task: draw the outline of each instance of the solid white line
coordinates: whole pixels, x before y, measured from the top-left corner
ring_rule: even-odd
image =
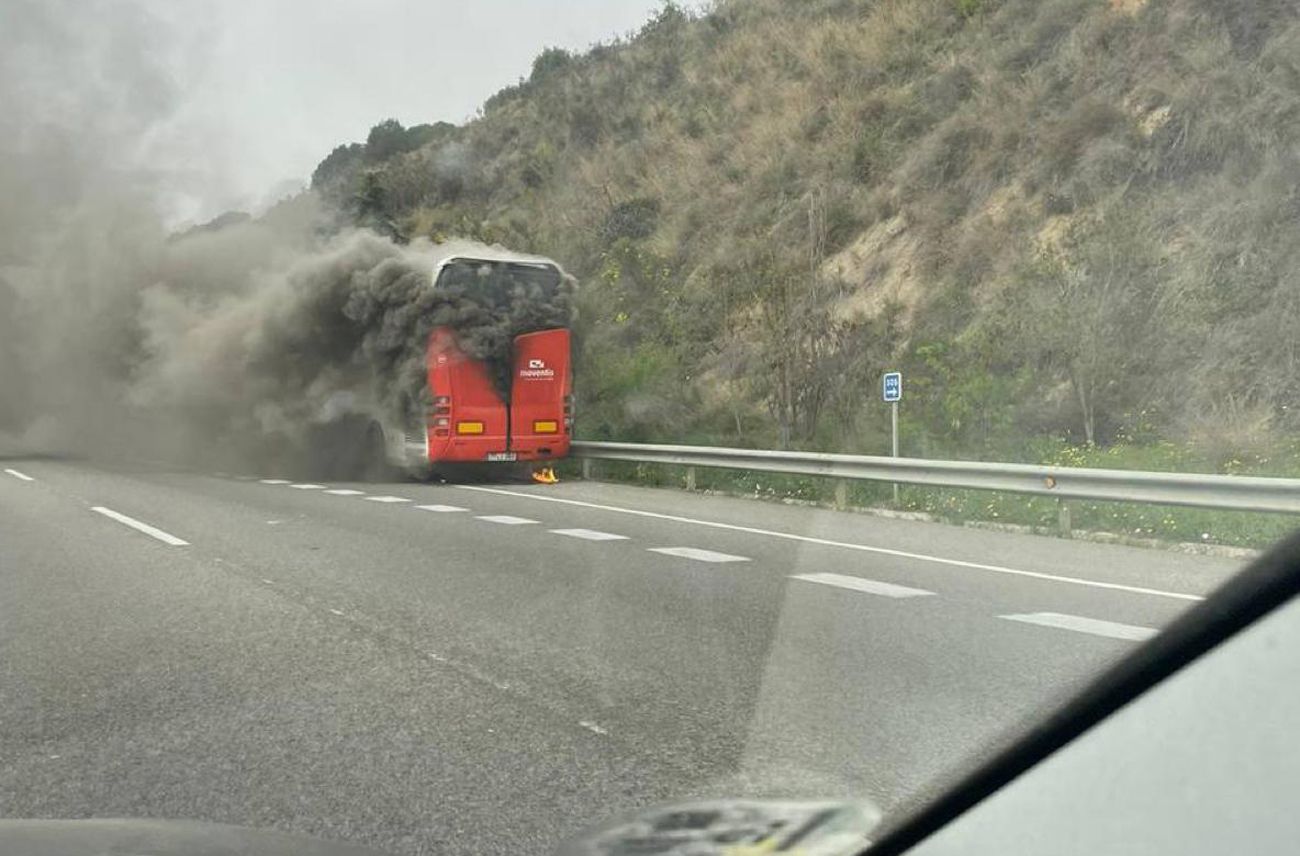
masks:
[[[91,510],[139,531],[172,546],[187,546],[189,542],[135,519],[102,506],[94,506]]]
[[[998,617],[1009,620],[1074,631],[1100,636],[1133,641],[1143,641],[1154,636],[1158,631],[1154,628],[1124,624],[1072,615],[1046,612],[1033,614],[1003,615]]]
[[[266,485],[289,485],[291,481],[282,479],[261,479],[259,482]]]
[[[878,581],[830,573],[813,573],[793,576],[792,579],[836,587],[893,598],[905,598],[934,595],[934,592]]]
[[[540,501],[552,502],[613,512],[767,536],[789,540],[959,567],[1084,586],[1192,601],[1203,601],[1202,596],[1030,571],[885,548],[825,539],[726,523],[696,519],[647,511],[500,489],[468,485],[456,485],[458,489],[486,492]]]
[[[558,529],[554,530],[550,530],[550,533],[592,541],[605,541],[628,540],[627,536],[587,529]]]
[[[411,502],[411,499],[395,496],[368,496],[365,500],[381,503],[404,503]]]
[[[332,489],[324,491],[326,494],[338,496],[361,496],[366,495],[364,491],[349,489]]]
[[[748,558],[708,550],[686,547],[675,547],[671,548],[649,548],[648,552],[651,552],[698,561],[712,563],[749,562]]]
[[[415,507],[418,509],[438,513],[449,513],[468,512],[467,508],[448,505],[441,505],[436,504],[432,505],[420,505]]]
[[[534,520],[507,515],[490,515],[486,516],[478,516],[476,519],[504,525],[524,525],[538,523]]]
[[[305,483],[300,484],[291,484],[290,487],[294,489],[303,490],[325,490],[325,485]]]
[[[23,481],[30,482],[35,482],[34,478],[14,469],[5,469],[5,472],[10,475]]]

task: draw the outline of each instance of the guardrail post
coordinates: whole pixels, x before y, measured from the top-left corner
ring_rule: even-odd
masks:
[[[584,456],[581,460],[581,476],[583,480],[591,480],[592,477],[591,473],[592,469],[591,464],[591,459]]]
[[[1071,537],[1072,531],[1072,512],[1071,507],[1068,501],[1063,499],[1058,499],[1058,522],[1059,532],[1062,537]]]
[[[835,483],[834,500],[834,507],[838,510],[845,510],[848,506],[848,482],[844,479],[837,479]]]
[[[686,490],[691,491],[696,491],[696,467],[690,466],[686,468],[685,480],[686,482]]]

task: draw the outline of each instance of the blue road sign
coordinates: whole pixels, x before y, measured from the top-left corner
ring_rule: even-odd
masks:
[[[900,372],[893,372],[883,375],[883,400],[888,403],[897,402],[901,400],[902,396],[902,376]]]

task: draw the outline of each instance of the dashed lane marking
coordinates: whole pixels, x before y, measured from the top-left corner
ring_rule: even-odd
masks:
[[[608,730],[594,722],[585,720],[578,722],[579,726],[595,734],[603,736],[608,735]]]
[[[486,515],[475,518],[484,521],[504,525],[520,525],[537,524],[535,520],[508,515]]]
[[[292,483],[288,480],[280,479],[260,479],[259,483],[267,485],[288,485]]]
[[[730,531],[741,532],[794,541],[963,568],[1069,584],[1191,601],[1203,601],[1203,596],[1031,571],[848,542],[844,542],[721,522],[703,520],[636,509],[501,489],[470,485],[456,485],[458,489],[510,496],[537,501],[550,502],[636,516],[670,521]]]
[[[91,510],[172,546],[188,546],[188,542],[162,530],[123,514],[102,506],[94,506]]]
[[[456,513],[467,512],[468,508],[448,505],[433,504],[431,505],[422,505],[416,506],[417,509],[436,513]]]
[[[649,551],[665,555],[683,558],[691,560],[709,563],[722,563],[749,562],[749,558],[738,556],[707,550],[687,547],[672,547],[670,548],[650,548]]]
[[[407,503],[412,501],[407,498],[395,496],[368,496],[365,500],[380,503],[392,504],[401,503]]]
[[[1154,628],[1126,624],[1065,614],[1045,612],[1045,613],[1004,615],[999,617],[1008,620],[1130,641],[1144,641],[1156,635],[1158,631]]]
[[[337,496],[345,496],[349,497],[354,496],[361,496],[366,495],[364,491],[349,489],[332,489],[324,491],[327,494]]]
[[[308,491],[320,490],[324,490],[327,488],[323,485],[306,483],[302,483],[298,484],[290,484],[289,486],[293,489]]]
[[[590,541],[605,541],[628,540],[627,536],[620,535],[593,530],[577,528],[578,529],[560,529],[550,530],[551,533]]]
[[[8,468],[4,471],[11,476],[26,482],[35,482],[34,478],[17,470]]]
[[[814,573],[792,576],[794,580],[819,584],[897,599],[934,595],[934,592],[885,582],[831,573]]]

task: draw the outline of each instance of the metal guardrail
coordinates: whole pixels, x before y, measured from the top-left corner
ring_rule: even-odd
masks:
[[[868,480],[940,487],[1002,491],[1064,498],[1146,503],[1263,512],[1300,513],[1300,479],[1132,471],[1028,465],[687,446],[597,442],[573,442],[571,452],[577,458],[744,470],[856,480]]]

